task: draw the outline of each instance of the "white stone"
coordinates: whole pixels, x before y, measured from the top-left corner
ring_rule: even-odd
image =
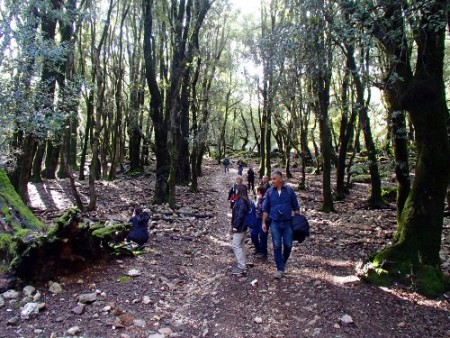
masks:
[[[134,326],[141,327],[145,327],[146,325],[146,324],[145,320],[137,319],[133,320],[133,322]]]
[[[62,293],[63,290],[60,284],[55,282],[50,282],[49,285],[49,291],[54,294],[58,294]]]
[[[252,279],[251,285],[254,287],[257,285],[258,281],[259,280],[255,279],[253,281]]]
[[[260,317],[255,317],[254,320],[255,323],[259,324],[263,323],[263,319]]]
[[[151,300],[149,296],[144,296],[142,301],[143,303],[143,304],[147,305],[151,303]]]
[[[38,290],[33,297],[33,299],[35,302],[40,300],[42,295],[41,294]]]
[[[37,303],[27,303],[21,308],[20,317],[23,319],[29,319],[31,315],[35,315],[39,314],[39,304]]]
[[[136,269],[132,269],[128,271],[127,274],[128,276],[133,277],[140,276],[141,274],[142,273],[138,270]]]
[[[147,337],[150,338],[165,338],[165,336],[161,334],[157,333],[156,334],[152,334],[149,336]]]
[[[67,330],[67,334],[74,336],[81,331],[80,327],[76,326],[74,326],[72,327]]]
[[[84,304],[88,303],[92,303],[96,301],[97,301],[97,294],[95,293],[88,293],[86,294],[81,294],[78,296],[78,300],[80,303],[84,303]]]
[[[159,333],[165,336],[170,336],[173,332],[171,328],[165,327],[167,328],[162,328],[158,330]]]
[[[354,322],[352,317],[350,315],[346,314],[345,314],[340,318],[340,322],[345,325],[348,325],[353,323]]]
[[[19,296],[19,292],[15,291],[17,290],[9,290],[3,293],[3,298],[6,299],[17,299]]]
[[[23,288],[23,292],[24,292],[26,296],[32,296],[35,291],[36,291],[35,287],[28,285]]]

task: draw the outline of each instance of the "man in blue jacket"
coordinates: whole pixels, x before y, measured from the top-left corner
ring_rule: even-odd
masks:
[[[276,279],[281,279],[284,275],[285,266],[291,253],[293,241],[293,233],[291,223],[292,213],[297,214],[301,213],[297,197],[293,189],[285,185],[281,171],[276,170],[271,174],[272,186],[266,193],[263,205],[263,219],[262,228],[264,232],[268,231],[267,223],[270,217],[271,225],[270,225],[274,251],[274,255],[277,271],[274,277]]]

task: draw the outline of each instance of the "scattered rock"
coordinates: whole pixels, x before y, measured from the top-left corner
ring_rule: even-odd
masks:
[[[15,316],[11,318],[7,321],[7,325],[12,325],[10,326],[16,325],[19,320],[19,317],[17,316]]]
[[[254,320],[255,323],[259,324],[263,323],[263,319],[260,317],[255,317]]]
[[[341,328],[341,325],[339,323],[335,323],[334,326],[334,328],[339,329]]]
[[[35,329],[34,332],[36,334],[42,334],[44,331],[45,330],[39,329]]]
[[[23,288],[23,293],[24,291],[25,295],[31,297],[36,290],[35,287],[28,285]]]
[[[128,271],[127,274],[128,276],[132,277],[136,277],[141,275],[142,274],[139,270],[135,269],[132,269]]]
[[[97,301],[97,295],[95,292],[93,293],[80,294],[78,297],[78,300],[80,303],[89,304],[94,302]]]
[[[259,280],[255,279],[251,281],[251,285],[254,287],[256,287],[257,283],[258,285],[258,281]]]
[[[406,323],[404,322],[400,322],[400,324],[399,322],[397,326],[400,328],[405,328],[406,327]]]
[[[151,300],[149,296],[144,296],[142,301],[143,303],[143,304],[147,305],[151,303]]]
[[[67,330],[67,334],[74,336],[81,331],[80,327],[76,326],[74,326],[72,327]]]
[[[165,336],[161,334],[157,333],[153,334],[152,334],[147,337],[149,338],[165,338]]]
[[[133,325],[139,327],[145,327],[146,325],[146,324],[145,320],[138,319],[134,319],[136,320],[133,320]]]
[[[39,313],[39,305],[40,304],[31,302],[26,304],[21,308],[20,317],[23,319],[28,319],[33,315],[38,315]]]
[[[322,328],[315,328],[313,332],[312,337],[320,337],[321,335]]]
[[[38,301],[41,299],[42,295],[38,290],[33,297],[33,301],[37,302]]]
[[[349,325],[354,323],[353,319],[350,315],[346,314],[345,314],[340,318],[340,322],[344,325]]]
[[[6,299],[17,299],[19,296],[19,292],[18,292],[15,290],[9,290],[3,293],[3,298]]]
[[[54,294],[58,294],[62,293],[63,290],[60,284],[55,282],[49,282],[49,291]]]
[[[159,333],[166,337],[171,336],[173,332],[171,328],[165,327],[167,328],[162,328],[158,330]]]
[[[73,308],[71,310],[72,313],[79,315],[83,314],[85,309],[85,304],[81,303],[78,304]]]

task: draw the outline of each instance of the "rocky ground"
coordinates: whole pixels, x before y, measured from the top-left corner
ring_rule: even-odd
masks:
[[[271,278],[275,271],[272,256],[265,262],[252,259],[248,274],[244,277],[231,276],[234,258],[230,245],[228,205],[226,201],[226,192],[236,173],[222,174],[220,166],[205,166],[205,176],[200,179],[200,194],[190,194],[185,187],[178,190],[180,209],[175,215],[166,207],[154,210],[150,241],[145,253],[136,257],[108,258],[76,275],[62,277],[44,284],[17,288],[0,296],[0,337],[61,337],[65,336],[96,337],[342,337],[450,337],[450,293],[432,301],[402,287],[381,288],[361,283],[355,274],[355,267],[361,258],[390,241],[395,225],[395,210],[368,211],[360,208],[368,192],[368,185],[356,185],[346,202],[337,204],[338,214],[319,213],[321,194],[319,177],[308,175],[308,189],[299,193],[302,210],[309,218],[312,235],[303,244],[295,246],[286,278],[276,281]],[[98,213],[85,215],[90,218],[128,220],[133,203],[148,203],[152,189],[151,178],[142,177],[133,179],[120,179],[114,182],[99,182],[100,200]],[[52,181],[30,187],[34,207],[43,218],[52,219],[70,203],[70,190],[66,181]],[[445,268],[449,273],[449,221],[447,217],[443,253]],[[87,187],[83,184],[78,187],[86,198]],[[190,214],[199,214],[209,217],[197,218]]]

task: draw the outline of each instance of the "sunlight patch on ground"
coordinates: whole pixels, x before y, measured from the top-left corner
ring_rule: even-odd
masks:
[[[37,185],[33,184],[28,184],[28,190],[30,198],[30,205],[34,208],[43,210],[52,209],[65,209],[69,205],[73,204],[70,200],[66,198],[63,188],[57,183],[51,186],[46,183]]]
[[[318,270],[307,268],[300,268],[299,274],[303,275],[307,277],[328,282],[337,286],[342,286],[347,284],[356,283],[361,280],[355,275],[351,275],[339,276],[328,273],[322,270]]]

